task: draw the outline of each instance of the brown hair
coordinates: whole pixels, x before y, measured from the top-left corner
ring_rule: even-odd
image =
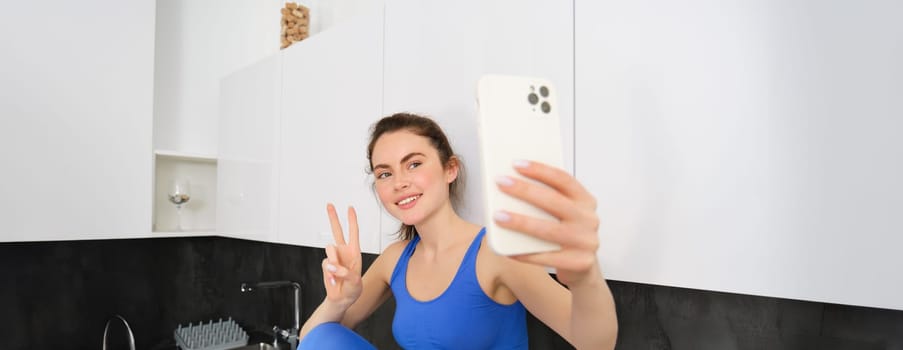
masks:
[[[459,156],[454,153],[445,134],[436,122],[427,117],[409,113],[397,113],[383,118],[372,126],[370,140],[367,150],[367,157],[369,164],[369,173],[373,173],[372,153],[377,140],[384,134],[402,130],[411,132],[417,135],[426,137],[437,151],[441,162],[446,169],[455,164],[458,168],[458,177],[449,184],[449,197],[454,208],[459,207],[464,184],[464,175],[463,164]],[[397,233],[399,239],[406,240],[413,239],[417,232],[415,227],[402,223]]]

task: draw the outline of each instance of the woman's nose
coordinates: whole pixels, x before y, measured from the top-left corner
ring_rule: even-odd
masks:
[[[409,187],[410,182],[405,177],[399,176],[395,178],[395,181],[394,186],[396,190],[403,190]]]

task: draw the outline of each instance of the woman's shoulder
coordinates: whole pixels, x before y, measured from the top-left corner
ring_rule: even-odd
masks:
[[[493,250],[488,241],[488,238],[484,235],[481,239],[479,250],[477,254],[478,255],[478,259],[486,263],[478,264],[478,268],[490,270],[497,274],[502,273],[511,268],[511,260],[505,256],[500,255]]]
[[[493,250],[488,241],[488,238],[484,235],[481,241],[481,246],[478,253],[479,259],[484,263],[478,263],[478,268],[493,274],[499,277],[522,278],[529,275],[536,274],[536,271],[545,271],[545,269],[539,266],[525,263],[497,253]]]
[[[384,265],[388,266],[393,267],[404,250],[410,241],[411,240],[397,240],[388,245],[377,258],[376,261],[380,261]]]
[[[410,240],[396,240],[390,244],[382,251],[381,256],[387,256],[385,255],[397,257],[402,253],[405,248],[410,242]]]
[[[411,241],[408,240],[400,240],[392,243],[386,247],[373,263],[370,268],[373,269],[375,268],[384,281],[388,284],[397,262],[406,245]]]

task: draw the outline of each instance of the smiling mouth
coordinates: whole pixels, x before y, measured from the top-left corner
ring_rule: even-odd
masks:
[[[418,199],[422,195],[415,195],[410,197],[409,197],[402,200],[396,203],[396,205],[403,206],[408,204]]]

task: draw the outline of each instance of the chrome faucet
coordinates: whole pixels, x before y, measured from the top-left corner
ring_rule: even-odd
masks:
[[[241,283],[241,292],[250,292],[256,289],[268,289],[273,288],[292,287],[294,294],[294,303],[293,307],[294,313],[294,321],[293,328],[289,329],[281,329],[277,326],[273,326],[274,338],[274,347],[278,348],[278,341],[280,338],[291,345],[291,349],[296,349],[299,341],[298,337],[300,329],[300,284],[292,281],[265,281],[267,282],[247,283]]]

